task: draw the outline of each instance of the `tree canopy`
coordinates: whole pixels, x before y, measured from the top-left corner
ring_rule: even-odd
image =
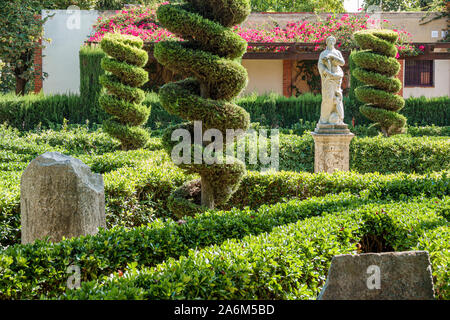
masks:
[[[251,0],[251,7],[253,12],[320,12],[344,12],[343,0]]]

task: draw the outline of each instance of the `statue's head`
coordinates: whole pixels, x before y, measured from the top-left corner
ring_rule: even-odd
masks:
[[[329,50],[334,49],[334,45],[336,44],[336,38],[334,36],[330,36],[326,39],[326,43],[327,47]]]

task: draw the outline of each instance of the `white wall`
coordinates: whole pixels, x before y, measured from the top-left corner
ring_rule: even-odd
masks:
[[[87,39],[92,30],[93,25],[99,16],[99,12],[94,10],[90,11],[84,10],[80,11],[58,10],[47,10],[42,12],[43,17],[55,14],[44,24],[44,38],[51,38],[51,43],[44,43],[46,47],[43,50],[43,72],[48,73],[48,77],[43,81],[43,90],[45,94],[66,93],[70,92],[75,93],[79,93],[79,82],[80,78],[79,61],[79,51],[80,47]]]
[[[403,92],[403,98],[426,96],[424,97],[438,97],[446,95],[450,97],[450,60],[435,60],[434,73],[434,87],[404,87]]]

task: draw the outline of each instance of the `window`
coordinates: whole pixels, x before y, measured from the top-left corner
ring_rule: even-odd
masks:
[[[434,86],[434,60],[405,60],[405,86],[427,86],[431,87]]]

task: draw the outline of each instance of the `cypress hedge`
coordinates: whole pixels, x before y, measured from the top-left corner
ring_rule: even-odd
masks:
[[[91,123],[101,123],[109,116],[99,107],[95,97],[99,96],[91,92],[82,98],[77,95],[36,95],[32,94],[18,97],[10,94],[0,96],[0,123],[8,122],[11,126],[24,130],[30,130],[35,128],[40,124],[46,127],[63,123],[63,119],[67,119],[70,124],[84,124],[87,120]],[[298,97],[287,98],[273,94],[259,96],[255,94],[239,98],[236,103],[249,112],[251,121],[258,122],[264,126],[291,128],[299,123],[299,119],[306,121],[317,121],[319,117],[321,100],[320,95],[305,94]],[[405,107],[399,112],[408,118],[409,125],[428,126],[450,126],[450,100],[448,96],[430,98],[422,97],[405,99]],[[147,93],[143,103],[152,109],[151,113],[146,125],[152,129],[160,129],[183,121],[180,117],[170,114],[161,106],[158,95],[154,93]],[[345,116],[345,122],[350,124],[354,116],[357,125],[367,125],[371,122],[358,112],[359,105],[345,96],[344,100]]]

